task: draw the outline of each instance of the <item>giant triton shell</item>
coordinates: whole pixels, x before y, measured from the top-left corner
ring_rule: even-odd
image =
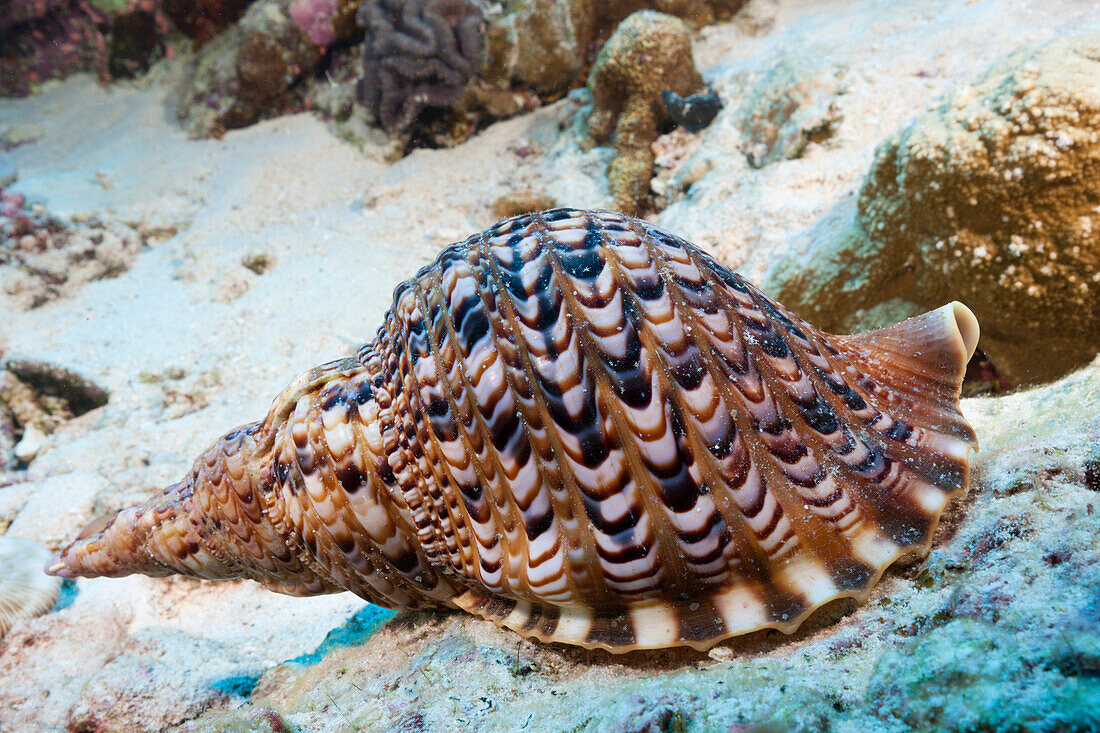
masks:
[[[616,651],[682,645],[705,648],[726,637],[769,627],[791,632],[817,607],[839,597],[863,598],[887,566],[904,553],[926,552],[946,501],[966,488],[973,431],[958,411],[959,384],[979,333],[973,314],[959,302],[879,331],[846,337],[821,333],[690,244],[638,220],[607,212],[562,209],[509,219],[448,248],[395,292],[394,303],[375,339],[351,357],[309,370],[276,398],[266,419],[233,430],[200,456],[185,479],[68,546],[48,571],[65,577],[181,574],[208,579],[251,578],[279,592],[302,595],[348,590],[391,609],[459,607],[530,637]]]

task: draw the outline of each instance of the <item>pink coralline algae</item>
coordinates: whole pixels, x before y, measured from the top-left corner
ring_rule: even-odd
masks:
[[[327,46],[336,40],[336,34],[333,28],[332,21],[338,10],[336,0],[293,0],[289,7],[289,14],[300,29],[305,32],[312,43],[319,46]]]

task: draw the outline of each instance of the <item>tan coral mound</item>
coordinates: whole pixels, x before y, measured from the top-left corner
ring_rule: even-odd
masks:
[[[970,304],[983,324],[982,348],[1004,376],[1015,383],[1054,378],[1090,361],[1100,343],[1100,129],[1100,35],[1066,38],[1016,51],[968,84],[955,88],[945,99],[882,142],[860,193],[856,227],[802,273],[787,260],[773,270],[770,292],[831,327],[849,326],[854,312],[899,297],[927,306],[958,298]]]
[[[16,621],[41,615],[50,609],[58,598],[61,584],[59,579],[45,575],[42,570],[51,553],[40,544],[31,540],[2,536],[0,540],[0,636],[7,632]]]
[[[615,154],[608,166],[609,187],[616,209],[632,214],[638,214],[646,205],[655,158],[652,148],[666,114],[659,93],[666,88],[684,97],[703,88],[702,78],[694,66],[689,28],[677,18],[652,11],[639,11],[623,21],[604,47],[596,61],[589,82],[594,107],[589,120],[589,143],[598,144],[612,138]]]

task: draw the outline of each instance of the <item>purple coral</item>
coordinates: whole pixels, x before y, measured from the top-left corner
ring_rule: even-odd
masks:
[[[445,107],[457,102],[467,81],[479,71],[483,20],[479,7],[467,0],[366,0],[358,10],[357,21],[366,31],[363,76],[358,85],[359,96],[369,113],[387,129],[393,131],[406,129],[426,107]]]
[[[105,73],[107,46],[104,34],[109,24],[108,15],[84,0],[0,0],[0,95],[24,96],[42,81],[62,77],[72,72],[92,69]]]
[[[332,21],[338,10],[337,0],[292,0],[288,10],[291,17],[299,28],[306,33],[312,43],[319,46],[328,46],[336,40],[336,35]]]

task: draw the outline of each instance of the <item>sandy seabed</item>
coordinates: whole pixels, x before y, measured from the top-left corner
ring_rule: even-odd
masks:
[[[441,247],[493,223],[492,202],[512,189],[537,189],[568,206],[601,207],[609,203],[604,173],[610,150],[581,151],[574,118],[580,107],[573,97],[488,128],[452,150],[420,150],[387,164],[381,150],[346,143],[323,121],[304,113],[230,132],[221,140],[189,140],[174,122],[169,65],[136,82],[103,87],[80,75],[26,100],[0,100],[0,130],[15,130],[34,139],[10,152],[21,173],[15,188],[60,216],[96,215],[175,234],[142,251],[133,268],[67,296],[25,311],[15,299],[0,294],[0,348],[8,355],[46,359],[82,372],[112,392],[107,406],[64,425],[49,438],[30,466],[28,481],[0,489],[0,518],[10,522],[7,534],[35,539],[56,550],[91,518],[140,500],[185,473],[194,456],[227,428],[261,417],[272,397],[303,370],[348,353],[374,336],[395,284],[432,259]],[[531,662],[510,693],[506,685],[484,704],[452,670],[451,693],[435,700],[410,695],[408,685],[382,686],[358,704],[332,691],[341,674],[293,689],[303,677],[279,664],[312,651],[365,605],[350,594],[296,600],[245,582],[206,584],[184,579],[77,580],[75,598],[67,608],[17,626],[0,641],[0,731],[158,729],[201,716],[211,708],[238,708],[252,685],[234,687],[234,680],[261,680],[254,701],[281,711],[303,730],[448,729],[447,725],[488,731],[522,723],[525,694],[536,710],[554,711],[551,689],[569,690],[560,724],[541,717],[546,728],[641,730],[660,705],[654,731],[686,719],[687,730],[769,723],[759,705],[708,697],[709,723],[692,729],[690,707],[675,701],[690,671],[744,685],[731,671],[737,664],[772,665],[754,695],[783,679],[803,680],[791,695],[818,688],[806,709],[821,718],[780,718],[793,726],[829,723],[903,730],[908,718],[889,710],[855,716],[858,695],[867,708],[875,663],[896,652],[904,638],[890,634],[936,612],[928,597],[943,599],[949,587],[921,594],[920,571],[892,571],[872,598],[874,609],[843,621],[860,634],[821,623],[787,644],[781,639],[709,655],[657,654],[651,663],[577,651],[546,650],[475,620],[404,615],[359,651],[379,658],[376,678],[414,670],[426,648],[472,649],[475,657],[488,646]],[[851,207],[876,143],[948,90],[1019,46],[1090,27],[1096,31],[1100,6],[1093,2],[753,2],[732,22],[702,30],[694,40],[698,66],[728,108],[700,137],[698,152],[684,165],[703,165],[687,193],[655,217],[659,224],[709,250],[757,282],[776,257],[805,241],[805,231],[828,235],[828,218]],[[749,167],[733,124],[737,101],[778,60],[792,60],[837,81],[831,138],[811,145],[799,159]],[[1044,440],[1075,456],[1077,441],[1097,438],[1100,373],[1095,364],[1068,389],[1086,402],[1070,424],[1038,420]],[[998,400],[966,401],[981,441],[1007,445],[1008,419]],[[1065,500],[1085,525],[1067,520],[1066,541],[1097,524],[1091,507],[1069,488],[1055,489],[1044,502]],[[832,677],[819,677],[808,656],[841,639],[870,658],[825,664]],[[1010,591],[1033,605],[1049,601],[1049,586],[1024,585]],[[605,692],[631,682],[641,703],[605,698]],[[271,265],[260,275],[241,262],[263,254]],[[661,693],[659,673],[680,680]],[[408,706],[421,706],[420,724],[408,717]],[[473,663],[456,652],[451,669]],[[899,619],[870,625],[868,614]],[[996,466],[996,447],[979,459]],[[597,690],[586,704],[581,681]]]

